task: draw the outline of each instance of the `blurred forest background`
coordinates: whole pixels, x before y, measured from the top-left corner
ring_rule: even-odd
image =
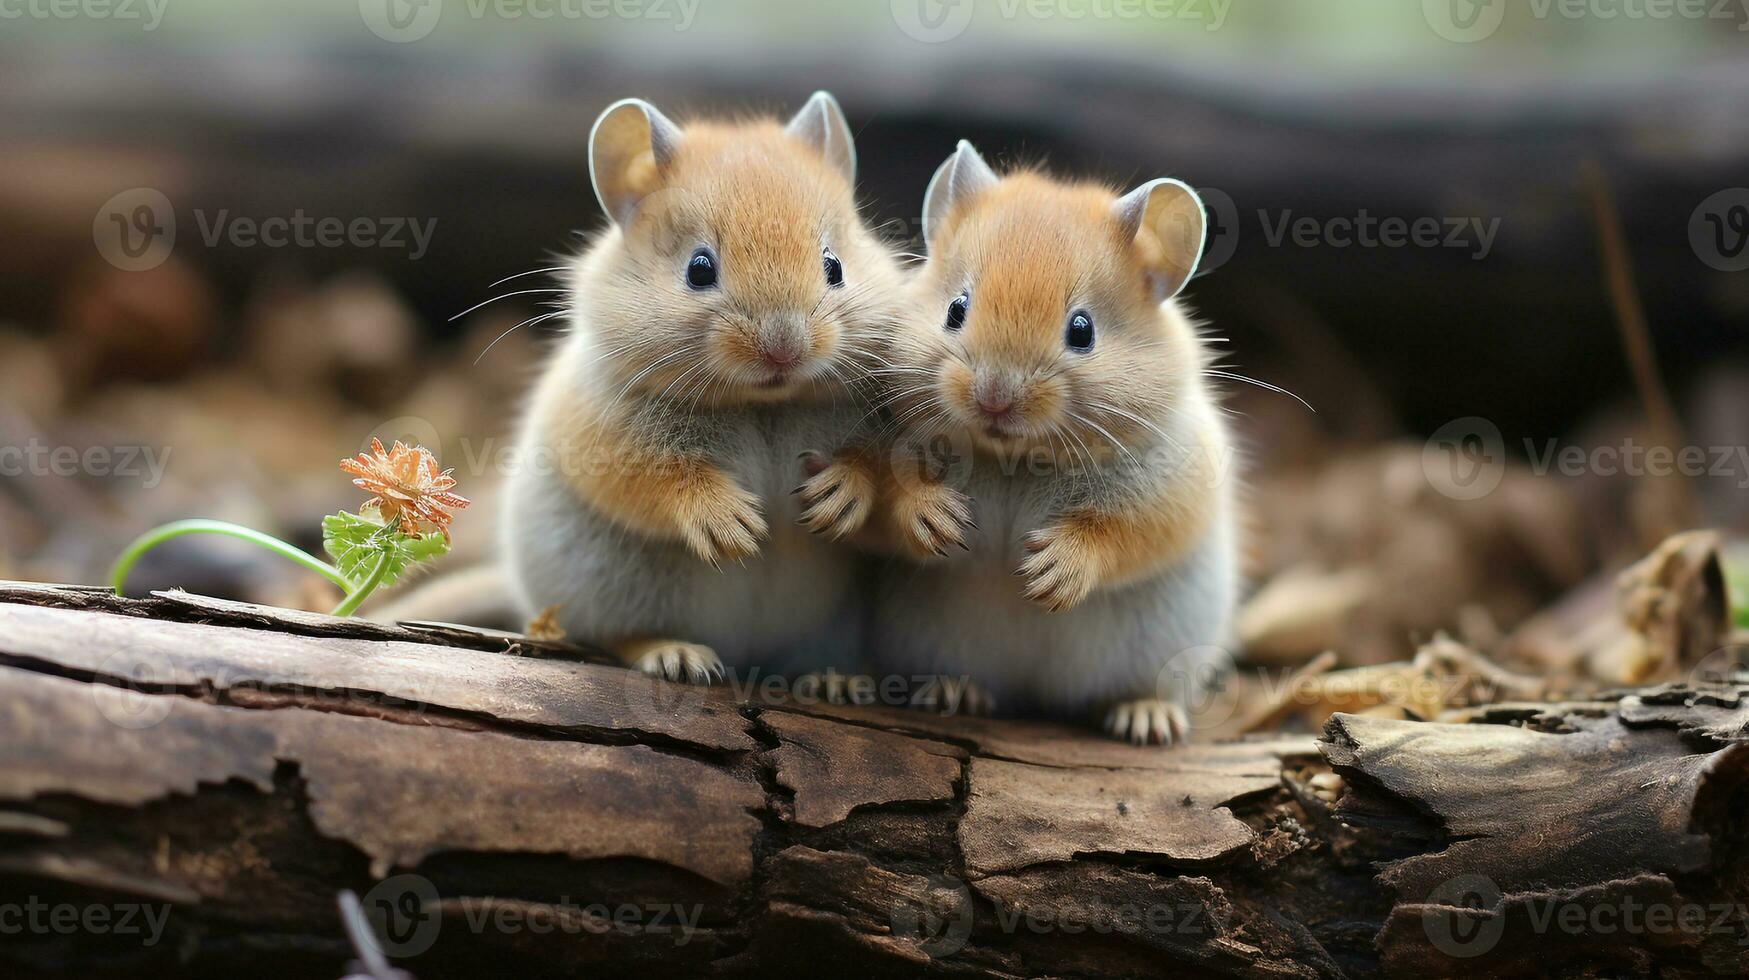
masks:
[[[0,451],[0,577],[95,582],[127,539],[155,523],[193,515],[240,521],[319,548],[319,515],[357,502],[334,464],[378,436],[414,438],[437,450],[478,504],[460,517],[451,568],[490,554],[495,492],[517,407],[556,321],[505,331],[552,307],[550,289],[544,270],[602,222],[586,177],[589,123],[613,99],[638,94],[674,115],[755,107],[788,114],[816,87],[837,93],[858,133],[862,200],[895,242],[912,241],[926,179],[961,136],[998,161],[1035,160],[1126,185],[1169,174],[1203,189],[1217,220],[1204,275],[1188,291],[1234,371],[1292,390],[1317,409],[1253,385],[1230,391],[1253,469],[1251,571],[1261,590],[1244,627],[1253,652],[1291,662],[1333,644],[1358,663],[1397,659],[1440,628],[1493,651],[1557,599],[1590,588],[1679,528],[1749,521],[1749,18],[1739,0],[884,0],[864,3],[679,0],[0,0]],[[333,605],[326,585],[236,543],[190,538],[155,552],[134,582],[319,609]],[[1630,447],[1702,450],[1705,472],[1669,475]],[[1632,275],[1607,274],[1603,232],[1619,221]],[[1434,223],[1435,237],[1391,242],[1383,219]],[[1451,453],[1480,467],[1481,493],[1439,468]],[[304,241],[273,245],[261,232],[303,219]]]

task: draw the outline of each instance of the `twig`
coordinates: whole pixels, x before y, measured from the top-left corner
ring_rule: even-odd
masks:
[[[1603,273],[1635,383],[1657,439],[1673,451],[1686,444],[1682,424],[1661,377],[1618,210],[1604,171],[1592,160],[1582,164],[1581,181],[1590,200],[1599,238]],[[1676,480],[1679,526],[1693,527],[1700,512],[1691,485],[1685,480]]]

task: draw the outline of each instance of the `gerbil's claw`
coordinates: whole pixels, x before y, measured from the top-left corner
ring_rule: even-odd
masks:
[[[700,493],[689,500],[682,514],[681,531],[686,544],[702,559],[720,569],[724,560],[742,561],[759,553],[761,540],[767,532],[767,524],[760,512],[758,499],[732,484],[726,484],[709,493]]]
[[[844,674],[832,669],[824,672],[812,672],[799,676],[792,687],[796,697],[804,703],[807,697],[816,697],[822,702],[833,705],[866,705],[875,703],[876,682],[872,676],[863,674]]]
[[[860,530],[874,509],[876,489],[873,480],[851,463],[835,462],[824,467],[801,487],[802,508],[798,523],[808,527],[814,533],[824,535],[835,540],[849,536]]]
[[[1183,708],[1176,703],[1152,697],[1116,703],[1106,714],[1103,725],[1104,730],[1113,737],[1137,745],[1154,745],[1169,746],[1188,741],[1190,728]]]
[[[1029,534],[1024,541],[1028,552],[1015,573],[1027,581],[1022,591],[1025,598],[1041,605],[1051,612],[1063,612],[1080,604],[1099,582],[1099,574],[1093,553],[1079,544],[1072,534],[1057,530],[1047,529]]]
[[[717,654],[710,647],[679,641],[657,641],[635,657],[630,666],[653,676],[677,682],[700,684],[709,684],[725,676],[725,668]]]
[[[912,708],[950,715],[957,714],[976,716],[988,716],[996,710],[996,699],[978,684],[968,678],[948,675],[934,675],[925,679],[924,683],[914,692],[909,702]]]

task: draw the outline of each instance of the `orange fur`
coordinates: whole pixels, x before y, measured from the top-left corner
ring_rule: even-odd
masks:
[[[858,220],[851,187],[840,170],[773,120],[697,122],[685,127],[672,155],[659,167],[652,150],[625,143],[649,136],[640,127],[619,127],[607,138],[620,141],[597,158],[614,171],[596,178],[614,189],[635,189],[641,199],[627,225],[611,227],[573,266],[569,274],[581,343],[566,344],[543,379],[534,404],[536,431],[563,461],[566,480],[579,498],[618,523],[658,538],[681,539],[708,561],[735,560],[755,553],[766,528],[755,499],[713,462],[675,449],[640,421],[632,407],[654,396],[668,396],[677,424],[688,412],[775,402],[821,401],[842,395],[844,363],[867,348],[866,329],[848,312],[853,286],[868,295],[888,295],[898,287],[892,258]],[[713,248],[721,268],[718,288],[690,293],[681,281],[689,254],[703,243]],[[776,381],[762,354],[776,332],[799,343],[796,371]],[[834,289],[825,280],[821,262],[828,247],[844,261],[847,285]]]
[[[1138,580],[1174,562],[1203,535],[1226,498],[1219,490],[1229,452],[1223,423],[1202,378],[1207,359],[1191,325],[1175,304],[1156,301],[1148,278],[1162,263],[1180,260],[1149,227],[1131,239],[1114,214],[1115,193],[1100,184],[1059,182],[1035,171],[1021,171],[956,202],[932,233],[930,260],[913,288],[921,313],[893,344],[897,361],[929,383],[896,401],[901,416],[962,429],[982,456],[1013,460],[1042,448],[1062,471],[1091,473],[1130,457],[1131,441],[1174,446],[1178,454],[1147,465],[1171,467],[1147,500],[1131,496],[1068,508],[1026,538],[1028,553],[1019,570],[1027,596],[1053,609],[1071,608],[1093,590]],[[953,516],[941,490],[925,482],[887,483],[873,523],[911,551],[938,552],[945,536],[918,533],[918,513]],[[1015,431],[990,431],[981,419],[974,392],[978,378],[999,378],[1013,387]],[[1092,351],[1068,352],[1064,340],[1067,319],[1077,308],[1090,311],[1098,329]],[[971,297],[963,327],[949,334],[939,321],[951,300],[964,290]]]
[[[737,486],[733,478],[720,467],[696,455],[678,453],[648,441],[622,417],[610,417],[600,402],[551,379],[564,379],[564,372],[550,372],[536,395],[535,412],[544,431],[567,433],[567,439],[549,444],[552,460],[579,498],[625,526],[657,538],[681,540],[706,561],[738,560],[755,554],[767,528],[756,498]]]

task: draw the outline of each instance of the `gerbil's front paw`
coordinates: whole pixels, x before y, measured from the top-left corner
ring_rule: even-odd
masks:
[[[679,522],[682,536],[689,548],[703,560],[719,566],[725,561],[739,561],[758,554],[761,540],[767,534],[767,524],[761,512],[758,498],[741,488],[726,476],[718,476],[715,480],[704,482],[683,493],[680,505]]]
[[[930,555],[945,557],[949,546],[970,550],[966,542],[966,532],[977,528],[972,519],[969,497],[951,487],[941,483],[919,483],[903,492],[892,506],[896,525],[907,548],[920,557]]]
[[[1190,728],[1185,711],[1180,705],[1157,698],[1140,698],[1115,704],[1107,714],[1103,726],[1106,732],[1114,737],[1138,745],[1154,744],[1168,746],[1188,740]]]
[[[646,642],[629,662],[630,666],[647,674],[673,681],[700,684],[709,684],[724,677],[725,668],[717,654],[711,648],[698,644],[668,640]]]
[[[996,708],[995,698],[969,678],[944,675],[930,676],[913,694],[909,702],[912,708],[948,715],[989,716]]]
[[[842,539],[861,530],[874,508],[877,491],[874,479],[860,466],[846,460],[836,460],[826,465],[793,492],[800,497],[801,513],[798,523],[807,527],[810,532],[824,535],[834,540]]]
[[[821,702],[833,705],[870,705],[876,702],[876,681],[872,676],[864,674],[844,674],[832,669],[824,672],[812,672],[802,675],[796,679],[792,688],[794,696],[799,703]]]
[[[1023,542],[1028,553],[1015,573],[1025,579],[1023,595],[1053,612],[1065,611],[1081,603],[1099,582],[1100,570],[1097,556],[1071,525],[1055,525],[1030,533]]]

